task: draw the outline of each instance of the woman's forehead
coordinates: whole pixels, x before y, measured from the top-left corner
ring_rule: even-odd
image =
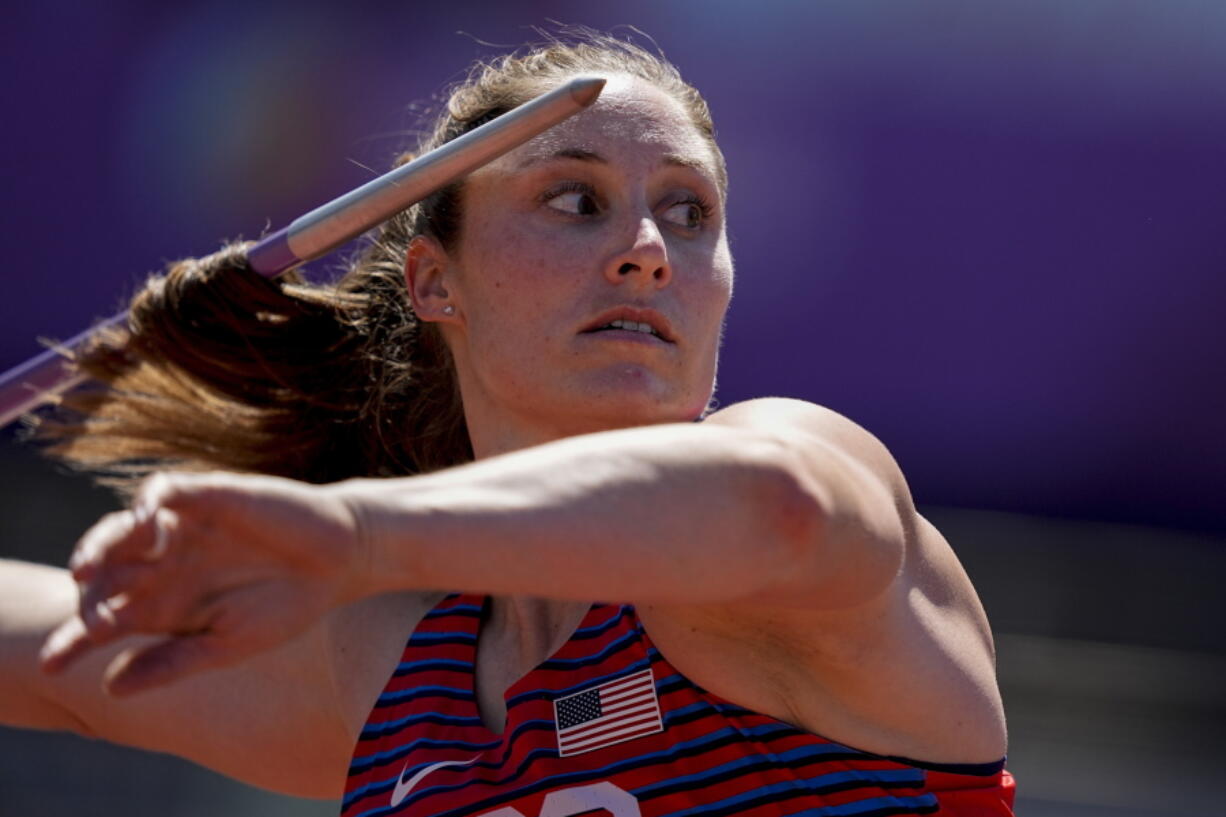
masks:
[[[641,79],[629,77],[611,77],[600,97],[592,107],[568,119],[509,153],[496,163],[503,171],[513,171],[555,158],[586,154],[614,161],[631,153],[644,158],[667,157],[668,163],[695,165],[716,177],[711,146],[691,121],[681,103],[662,90]]]

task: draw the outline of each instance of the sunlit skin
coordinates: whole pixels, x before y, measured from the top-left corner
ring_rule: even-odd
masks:
[[[474,173],[464,184],[461,238],[450,253],[428,238],[414,241],[406,270],[419,316],[439,323],[455,358],[470,435],[478,458],[584,432],[697,418],[709,402],[714,384],[720,331],[732,289],[733,271],[713,150],[674,99],[640,79],[613,77],[595,106]],[[603,312],[622,305],[654,310],[667,321],[672,342],[624,331],[584,332]]]

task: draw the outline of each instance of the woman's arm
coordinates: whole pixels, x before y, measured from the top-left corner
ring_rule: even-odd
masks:
[[[52,684],[40,670],[37,655],[48,632],[76,609],[77,591],[67,572],[46,566],[0,559],[0,722],[13,726],[52,730],[66,730],[88,735],[89,730],[85,723],[58,702]]]
[[[732,407],[699,424],[663,425],[575,437],[426,476],[389,480],[361,480],[320,487],[274,478],[224,474],[159,476],[145,486],[133,512],[115,515],[87,534],[72,561],[84,589],[80,616],[66,623],[53,638],[46,665],[53,670],[96,646],[131,632],[179,633],[117,669],[110,688],[121,693],[245,658],[280,642],[340,603],[391,589],[446,589],[578,599],[606,598],[691,606],[763,604],[781,608],[815,609],[851,605],[881,592],[898,573],[906,527],[889,487],[812,423],[833,413],[797,401],[768,400]]]
[[[341,701],[332,683],[326,621],[238,669],[201,675],[133,699],[118,700],[105,693],[99,677],[114,656],[149,639],[126,638],[99,649],[63,672],[50,677],[39,670],[38,652],[49,632],[77,609],[77,590],[67,570],[0,559],[0,722],[16,727],[70,731],[83,736],[178,755],[249,783],[299,797],[338,798],[356,730],[337,712]],[[371,701],[378,688],[367,684]]]
[[[891,489],[874,472],[795,419],[797,407],[823,411],[797,401],[757,401],[717,413],[702,424],[667,425],[588,435],[540,446],[436,474],[402,481],[364,481],[337,487],[349,498],[370,560],[370,586],[382,589],[411,586],[584,600],[612,599],[687,605],[754,604],[800,608],[849,606],[879,593],[898,573],[904,545],[903,523]]]

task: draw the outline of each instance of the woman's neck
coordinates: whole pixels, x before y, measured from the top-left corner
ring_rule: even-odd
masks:
[[[564,438],[614,429],[617,425],[608,423],[590,422],[586,423],[574,422],[561,425],[534,418],[527,420],[522,418],[502,416],[493,417],[481,412],[470,412],[466,411],[466,422],[475,460],[480,460],[556,441]]]

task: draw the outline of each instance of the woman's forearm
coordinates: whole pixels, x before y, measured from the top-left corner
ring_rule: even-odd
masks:
[[[668,425],[576,437],[430,475],[390,481],[358,481],[337,486],[352,493],[371,556],[371,573],[380,590],[411,587],[583,599],[614,598],[677,603],[728,602],[762,596],[796,569],[797,555],[819,537],[823,509],[816,493],[801,477],[790,448],[769,435],[716,426]]]
[[[0,724],[39,729],[85,731],[83,725],[63,707],[56,703],[51,694],[53,687],[39,670],[38,653],[47,634],[76,608],[77,591],[67,571],[43,565],[0,559]]]

